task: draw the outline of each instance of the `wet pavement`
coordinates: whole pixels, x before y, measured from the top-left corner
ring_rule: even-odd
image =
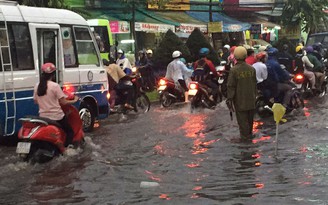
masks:
[[[129,114],[128,119],[120,122],[119,115],[113,115],[101,122],[94,132],[86,134],[86,146],[67,156],[61,156],[48,163],[32,165],[19,160],[15,153],[15,147],[0,146],[0,204],[111,204],[115,205],[136,204],[180,204],[184,205],[217,204],[253,205],[288,204],[328,204],[328,159],[328,111],[325,99],[315,100],[306,103],[306,108],[286,115],[287,122],[279,125],[279,134],[278,157],[274,156],[275,144],[275,124],[272,117],[257,120],[254,124],[255,139],[248,142],[240,142],[235,118],[231,122],[228,110],[223,102],[214,110],[201,110],[191,114],[188,106],[181,105],[166,109],[156,105],[152,107],[150,112],[145,114]],[[157,182],[154,187],[140,187],[140,182]]]

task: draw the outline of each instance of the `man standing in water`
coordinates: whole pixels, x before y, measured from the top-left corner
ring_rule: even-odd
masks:
[[[256,82],[256,72],[254,68],[246,63],[245,60],[247,56],[247,52],[245,48],[239,45],[234,51],[234,55],[238,63],[231,69],[228,79],[227,83],[228,87],[227,94],[227,99],[226,103],[231,111],[236,111],[236,116],[239,127],[240,135],[243,140],[253,139],[252,131],[253,125],[253,120],[255,112],[255,104],[257,92]]]

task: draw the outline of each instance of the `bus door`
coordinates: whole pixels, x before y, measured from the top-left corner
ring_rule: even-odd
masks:
[[[49,62],[54,64],[57,68],[56,73],[56,82],[62,85],[63,74],[62,70],[62,66],[58,57],[61,56],[61,50],[58,42],[60,37],[59,32],[59,25],[55,24],[33,24],[29,24],[32,40],[32,44],[33,48],[35,65],[37,66],[40,77],[41,71],[41,66],[45,63]]]

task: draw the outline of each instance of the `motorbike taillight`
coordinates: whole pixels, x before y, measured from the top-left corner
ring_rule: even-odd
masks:
[[[298,84],[299,84],[303,83],[304,79],[304,76],[301,74],[296,74],[294,77],[294,82]]]
[[[192,90],[198,89],[198,85],[195,83],[190,83],[189,88]]]
[[[166,80],[162,79],[160,79],[158,83],[159,86],[163,86],[167,84]]]

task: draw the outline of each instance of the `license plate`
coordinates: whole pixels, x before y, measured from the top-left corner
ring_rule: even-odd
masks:
[[[16,153],[21,154],[28,154],[30,152],[31,144],[30,142],[18,142],[16,149]]]
[[[158,91],[162,91],[166,89],[166,86],[159,86]]]
[[[296,86],[299,90],[302,86],[302,84],[296,84]]]
[[[219,84],[222,84],[224,81],[224,79],[219,78],[218,81]]]
[[[194,89],[196,90],[189,89],[188,94],[188,95],[193,96],[195,96],[196,95],[198,90]]]

